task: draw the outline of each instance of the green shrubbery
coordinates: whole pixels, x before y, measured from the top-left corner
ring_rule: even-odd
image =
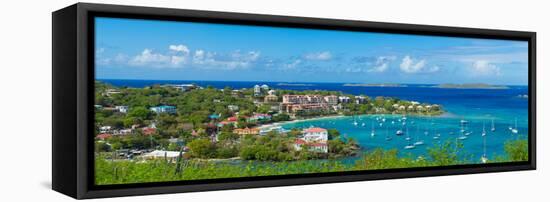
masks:
[[[279,175],[349,171],[358,170],[367,170],[420,167],[480,163],[458,158],[456,148],[462,147],[449,142],[429,148],[429,155],[425,157],[400,157],[397,150],[389,150],[377,149],[367,152],[354,163],[346,164],[331,160],[304,160],[279,162],[273,161],[245,161],[241,163],[225,162],[214,162],[194,160],[180,160],[176,163],[171,163],[166,160],[156,160],[144,162],[126,161],[108,161],[101,157],[97,157],[95,162],[96,170],[96,183],[101,185],[108,184],[151,182],[208,179]],[[515,140],[505,144],[506,155],[497,157],[502,161],[525,161],[527,157],[527,140]],[[259,147],[247,151],[247,156],[266,160],[273,156],[266,147]]]

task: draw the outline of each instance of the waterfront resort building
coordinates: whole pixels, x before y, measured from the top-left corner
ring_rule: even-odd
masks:
[[[318,95],[283,95],[283,101],[281,104],[281,110],[286,112],[296,114],[294,113],[303,112],[309,113],[314,112],[324,112],[333,109],[332,106],[338,105],[338,97],[333,95],[326,96]]]
[[[328,139],[328,132],[326,129],[317,127],[311,127],[313,128],[308,128],[303,131],[304,137],[305,140],[309,142],[316,141],[327,141]]]
[[[362,96],[355,96],[355,100],[356,104],[364,104],[368,102],[368,99],[366,97]]]
[[[151,107],[150,110],[156,113],[164,113],[175,114],[176,112],[176,107],[172,106],[165,105],[161,105],[163,106]]]
[[[297,151],[301,150],[304,145],[308,147],[310,151],[320,152],[327,153],[328,151],[328,131],[323,128],[314,127],[306,129],[303,132],[303,136],[302,138],[298,138],[295,140],[294,147]]]
[[[309,143],[306,141],[302,139],[296,139],[294,146],[294,148],[298,151],[300,151],[304,145],[308,146],[310,152],[311,151],[324,153],[328,153],[328,144],[325,142],[317,142]]]
[[[346,96],[340,96],[338,97],[339,103],[349,103],[350,101],[350,97]]]
[[[233,133],[240,135],[258,135],[260,131],[260,129],[256,128],[249,128],[247,127],[243,129],[238,128],[240,129],[235,129],[234,128]]]
[[[283,134],[289,132],[286,130],[281,126],[268,126],[266,127],[261,127],[260,130],[259,134],[262,135],[266,135],[271,132],[274,131],[278,134]]]

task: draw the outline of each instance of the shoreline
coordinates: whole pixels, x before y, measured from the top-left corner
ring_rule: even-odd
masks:
[[[336,119],[348,117],[352,117],[354,116],[343,115],[339,114],[337,115],[332,115],[319,117],[304,119],[300,119],[288,121],[278,122],[261,125],[257,127],[261,129],[266,128],[284,125],[285,124],[291,124],[303,122],[313,121],[317,121],[327,119]],[[444,117],[442,118],[448,117],[452,117],[453,115],[452,113],[446,112],[441,114],[437,115],[430,116],[426,115],[410,114],[406,116],[417,117]],[[359,117],[366,116],[374,116],[378,115],[383,116],[403,116],[400,114],[363,114],[359,115],[355,115]]]

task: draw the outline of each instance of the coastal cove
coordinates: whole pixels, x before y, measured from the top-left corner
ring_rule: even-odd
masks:
[[[521,96],[527,94],[527,86],[509,86],[504,89],[469,89],[447,88],[432,88],[422,84],[411,84],[392,86],[350,86],[343,83],[301,83],[293,85],[279,82],[245,82],[223,81],[183,81],[161,80],[106,80],[99,79],[99,81],[122,87],[142,88],[156,84],[194,84],[205,87],[210,86],[220,89],[228,86],[234,89],[249,88],[257,84],[266,84],[276,89],[297,90],[315,90],[338,91],[355,95],[363,94],[373,97],[377,96],[394,97],[406,100],[412,100],[443,105],[446,113],[438,116],[408,116],[409,125],[404,128],[400,121],[401,115],[384,115],[380,114],[372,115],[344,116],[338,115],[272,124],[288,129],[313,127],[332,128],[339,130],[342,135],[356,139],[365,152],[376,148],[393,149],[399,150],[401,156],[426,156],[426,148],[448,140],[454,141],[458,138],[461,128],[460,120],[469,121],[465,129],[470,134],[468,138],[460,141],[464,143],[464,158],[471,158],[474,163],[485,153],[489,159],[503,154],[504,143],[509,140],[525,139],[527,132],[527,99]],[[407,143],[406,136],[395,136],[396,131],[400,130],[404,131],[408,128],[411,140],[421,140],[425,143],[413,149],[405,150]],[[481,135],[484,127],[487,132],[486,146],[484,151]],[[509,127],[516,127],[518,133],[514,135],[510,132]],[[386,122],[381,125],[375,118],[386,118]],[[391,141],[384,139],[388,135],[393,137]],[[495,126],[495,131],[490,131],[491,125]],[[375,135],[370,137],[374,127]],[[439,138],[434,138],[435,134],[439,134]],[[354,120],[360,124],[354,125]]]

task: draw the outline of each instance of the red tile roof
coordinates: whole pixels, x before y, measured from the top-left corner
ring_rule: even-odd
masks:
[[[98,134],[96,137],[103,140],[106,139],[110,138],[113,136],[111,134],[103,133],[102,134]]]
[[[304,131],[304,132],[309,133],[313,133],[326,132],[327,130],[323,128],[315,127],[311,128],[309,128]]]
[[[305,140],[301,139],[296,139],[295,142],[295,144],[303,145],[301,144],[307,144],[307,142]]]
[[[151,135],[155,133],[156,131],[156,129],[155,128],[151,128],[147,127],[142,129],[144,135]]]

